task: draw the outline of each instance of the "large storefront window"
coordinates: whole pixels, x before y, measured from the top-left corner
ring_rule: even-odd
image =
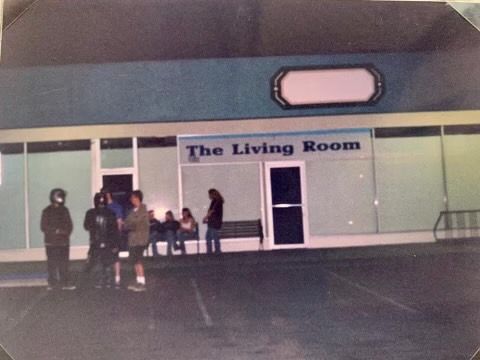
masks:
[[[204,214],[208,205],[206,190],[211,187],[218,187],[226,192],[226,220],[250,220],[264,217],[266,222],[272,216],[268,211],[273,204],[266,204],[262,214],[262,186],[266,192],[268,202],[269,186],[275,185],[261,179],[261,164],[288,164],[294,162],[306,165],[306,180],[301,193],[306,193],[307,198],[303,199],[309,208],[301,216],[309,225],[309,235],[371,233],[376,231],[375,196],[375,185],[373,171],[371,129],[339,129],[302,132],[180,137],[179,158],[182,165],[184,196],[184,205],[194,196],[196,205]],[[285,211],[278,209],[298,207],[298,203],[275,204],[276,212]],[[197,200],[195,192],[199,190],[203,192]],[[232,200],[233,207],[228,207],[229,196]],[[281,177],[276,177],[276,182],[281,182]],[[205,185],[198,187],[199,181]],[[272,226],[264,226],[268,230]]]
[[[101,139],[100,143],[101,151],[101,169],[124,168],[129,168],[133,167],[133,142],[132,138],[119,138],[117,139]]]
[[[444,185],[442,165],[442,147],[439,127],[433,128],[383,129],[376,129],[375,150],[377,179],[378,183],[378,205],[379,227],[380,232],[395,232],[423,230],[432,230],[440,211],[445,210],[444,193]]]
[[[311,235],[347,234],[362,233],[374,233],[376,229],[376,219],[374,202],[375,198],[375,190],[372,160],[344,160],[316,161],[307,161],[307,182],[310,229]]]
[[[0,227],[1,231],[0,244],[0,249],[21,249],[26,247],[25,224],[25,207],[24,184],[24,161],[23,144],[5,144],[0,146],[1,160],[0,162],[2,179],[0,187],[0,202],[3,206],[0,206]]]
[[[447,187],[449,210],[473,210],[480,209],[480,127],[465,126],[451,127],[445,127],[444,145]]]
[[[88,245],[88,236],[83,227],[84,213],[92,206],[91,191],[91,183],[92,171],[90,149],[90,140],[85,141],[52,142],[46,143],[28,143],[28,181],[30,242],[32,247],[43,247],[43,235],[40,230],[40,220],[42,211],[49,203],[49,194],[52,188],[63,188],[67,193],[66,204],[70,211],[74,227],[71,241],[71,245]]]
[[[156,139],[138,138],[139,187],[144,192],[144,201],[148,208],[154,210],[157,217],[160,221],[163,221],[165,212],[169,210],[173,211],[176,217],[180,215],[178,207],[178,177],[177,154],[177,149],[173,140],[171,144],[163,138]]]
[[[182,173],[183,197],[183,206],[190,208],[195,218],[200,222],[207,212],[210,202],[208,195],[208,191],[211,187],[217,189],[223,196],[225,200],[224,211],[224,221],[249,220],[261,219],[261,202],[260,179],[259,163],[244,163],[242,164],[216,165],[204,165],[182,166]],[[205,225],[201,224],[200,231],[200,236],[203,237],[206,230]]]

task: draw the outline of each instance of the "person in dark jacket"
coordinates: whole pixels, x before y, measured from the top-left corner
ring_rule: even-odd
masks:
[[[167,256],[171,256],[173,254],[173,250],[178,250],[177,237],[177,232],[180,228],[180,224],[174,217],[172,211],[167,211],[165,214],[165,221],[162,225],[163,230],[165,235],[165,238],[167,242]]]
[[[221,253],[221,249],[220,242],[219,232],[222,226],[223,218],[223,208],[224,200],[222,196],[218,190],[214,189],[209,189],[208,194],[211,201],[207,214],[203,220],[203,222],[207,224],[206,241],[207,249],[207,253],[210,254],[212,253],[212,241],[214,244],[216,254]]]
[[[59,287],[63,290],[74,290],[75,286],[69,284],[69,270],[68,272],[69,260],[70,236],[73,230],[73,226],[69,211],[65,204],[66,193],[63,189],[55,188],[50,193],[50,200],[51,204],[43,210],[41,218],[41,230],[44,234],[44,240],[46,249],[48,277],[48,291]]]
[[[86,270],[88,272],[95,268],[97,264],[101,265],[102,272],[100,277],[97,281],[96,287],[110,287],[113,281],[112,274],[112,268],[117,256],[119,249],[119,233],[115,213],[107,207],[107,196],[103,193],[97,193],[94,197],[94,207],[86,212],[84,223],[84,227],[90,234],[90,244],[89,257]]]

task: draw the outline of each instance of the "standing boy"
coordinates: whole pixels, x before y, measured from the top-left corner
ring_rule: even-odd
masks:
[[[43,210],[41,218],[41,230],[44,234],[44,240],[46,249],[48,277],[48,291],[59,287],[63,290],[74,290],[76,287],[70,284],[68,271],[69,261],[69,256],[70,236],[73,229],[72,221],[68,210],[65,204],[66,193],[63,189],[55,188],[50,193],[50,205]]]
[[[120,238],[122,236],[123,224],[123,210],[122,206],[113,199],[112,191],[108,188],[105,187],[100,190],[105,195],[107,203],[107,208],[115,213],[116,220]],[[119,257],[119,253],[117,252],[114,257],[115,286],[119,290],[121,283],[121,266]]]
[[[128,233],[128,242],[130,259],[134,265],[136,274],[136,284],[128,286],[128,289],[134,291],[140,292],[146,290],[145,283],[145,278],[143,262],[143,254],[149,243],[149,216],[145,205],[142,204],[143,198],[143,194],[139,189],[132,192],[130,199],[133,208],[125,220],[124,226]]]
[[[84,223],[84,227],[90,234],[90,249],[88,270],[94,268],[97,264],[101,265],[102,271],[101,275],[97,280],[96,287],[110,287],[112,284],[112,266],[118,257],[119,246],[117,221],[116,220],[115,213],[107,208],[107,202],[105,194],[101,193],[96,193],[94,199],[94,207],[86,212]]]

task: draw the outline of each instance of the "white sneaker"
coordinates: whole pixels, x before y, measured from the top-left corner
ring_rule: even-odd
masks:
[[[66,285],[61,288],[63,290],[71,291],[76,289],[76,286],[74,285]]]
[[[133,285],[130,285],[127,289],[135,292],[142,292],[146,291],[146,286],[143,284],[137,283]]]

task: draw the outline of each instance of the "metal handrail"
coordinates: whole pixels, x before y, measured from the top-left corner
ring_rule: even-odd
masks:
[[[438,234],[440,230],[446,232],[446,237],[440,240],[466,239],[467,238],[480,238],[480,209],[475,210],[465,210],[445,211],[441,211],[433,229],[434,237],[437,242],[440,238]],[[441,230],[439,228],[443,218],[445,226]],[[468,236],[468,229],[470,232],[470,236]],[[458,237],[460,231],[462,236]]]

